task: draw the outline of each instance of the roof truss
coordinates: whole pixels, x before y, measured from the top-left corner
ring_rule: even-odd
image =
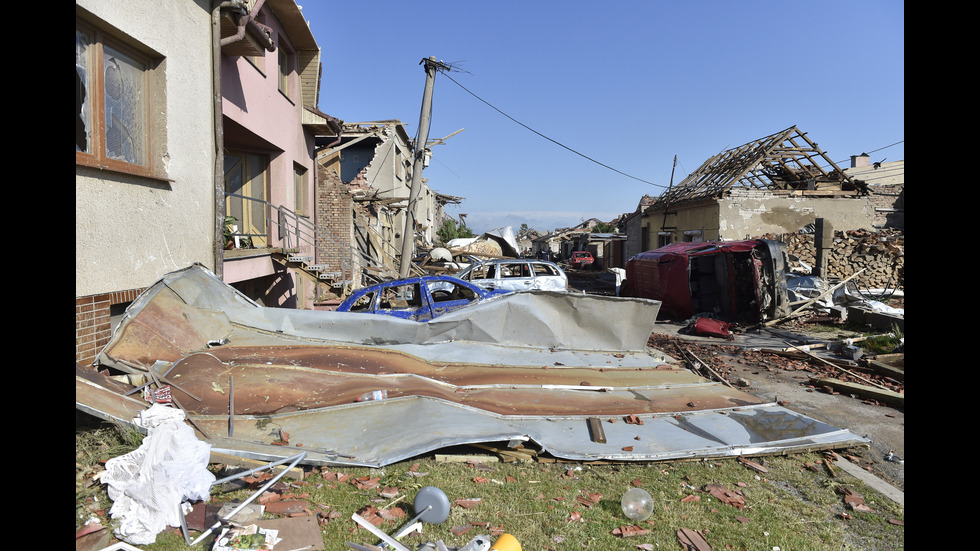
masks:
[[[853,181],[813,142],[795,126],[785,130],[722,152],[710,158],[675,187],[669,189],[656,200],[655,207],[687,200],[722,196],[734,188],[754,189],[776,191],[827,191],[860,193],[859,186]]]

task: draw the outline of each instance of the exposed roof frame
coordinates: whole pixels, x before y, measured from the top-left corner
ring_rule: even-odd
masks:
[[[769,190],[814,190],[820,185],[832,185],[843,190],[856,190],[857,186],[821,149],[796,127],[792,126],[785,130],[722,152],[710,158],[675,187],[663,193],[652,206],[657,207],[688,200],[722,196],[734,188]],[[820,166],[832,167],[829,172]]]

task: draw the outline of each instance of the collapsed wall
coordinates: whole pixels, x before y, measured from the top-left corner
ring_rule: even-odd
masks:
[[[834,231],[833,246],[828,259],[828,277],[844,279],[863,269],[865,270],[853,280],[861,286],[872,289],[889,288],[904,289],[904,231],[887,229],[878,231],[858,230]],[[800,261],[812,267],[816,265],[816,252],[813,233],[791,233],[778,235],[769,234],[764,238],[779,240],[786,244],[786,253],[791,256],[788,268],[793,269],[800,266]],[[792,257],[796,257],[799,261],[794,261]]]

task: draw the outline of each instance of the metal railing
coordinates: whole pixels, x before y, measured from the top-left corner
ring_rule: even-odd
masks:
[[[340,273],[340,280],[353,281],[355,264],[362,269],[371,266],[385,270],[374,258],[362,251],[353,247],[350,239],[342,240],[321,228],[308,218],[280,205],[275,205],[267,201],[238,194],[225,193],[225,197],[233,197],[262,204],[268,209],[264,222],[266,233],[257,233],[235,232],[235,236],[248,238],[270,240],[272,236],[272,225],[278,230],[277,237],[284,251],[295,250],[301,255],[312,254],[315,267],[327,266],[328,269],[316,271]],[[320,257],[328,250],[339,251],[338,258],[325,259]]]

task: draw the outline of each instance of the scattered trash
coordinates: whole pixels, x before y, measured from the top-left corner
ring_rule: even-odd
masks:
[[[688,334],[723,338],[727,340],[734,340],[733,328],[735,324],[716,319],[707,315],[700,315],[690,321],[689,323],[681,332]]]
[[[225,528],[215,541],[213,551],[273,551],[276,544],[283,540],[278,537],[278,531],[260,528],[254,524],[241,526],[234,526]]]
[[[654,507],[654,503],[653,499],[648,492],[640,488],[633,488],[624,493],[621,502],[622,509],[625,515],[632,520],[637,521],[642,521],[647,519],[652,515]]]
[[[383,541],[376,547],[383,549],[390,546],[397,551],[408,551],[407,547],[399,543],[398,539],[415,530],[416,523],[420,520],[431,524],[442,524],[449,517],[450,505],[447,495],[440,489],[433,486],[428,486],[421,489],[416,495],[413,505],[418,514],[391,537],[379,529],[373,523],[356,513],[350,518]],[[356,545],[349,541],[347,545],[357,549]]]
[[[489,551],[521,551],[521,546],[518,540],[510,534],[504,533],[494,542]]]
[[[709,551],[713,548],[706,540],[702,531],[683,528],[676,531],[676,536],[679,544],[687,551]]]
[[[358,402],[374,401],[386,399],[388,398],[388,394],[387,390],[377,390],[375,391],[367,392],[359,396],[357,399]]]
[[[183,422],[185,418],[184,411],[162,404],[153,404],[132,421],[148,431],[139,448],[127,454],[108,460],[101,481],[107,485],[107,492],[113,503],[109,513],[118,523],[115,533],[119,539],[135,545],[153,544],[156,536],[168,526],[179,527],[182,518],[181,502],[185,500],[202,501],[209,497],[209,489],[215,478],[208,470],[211,446],[197,439],[191,426]]]

